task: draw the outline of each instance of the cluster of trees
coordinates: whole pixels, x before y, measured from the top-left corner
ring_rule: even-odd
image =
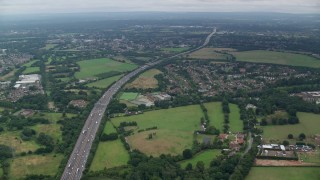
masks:
[[[46,95],[38,94],[36,95],[28,95],[23,97],[17,101],[17,103],[18,107],[23,108],[29,109],[46,110],[47,108],[48,101]]]
[[[118,139],[118,134],[116,133],[111,133],[109,134],[103,133],[100,138],[100,141],[112,141]]]
[[[41,147],[36,150],[35,153],[36,154],[43,154],[52,152],[54,150],[55,142],[54,144],[54,139],[50,136],[43,133],[40,133],[36,141],[41,145],[45,146],[46,147]]]
[[[32,126],[38,124],[48,124],[51,122],[47,119],[43,118],[31,118],[33,117],[26,118],[23,116],[18,116],[8,115],[10,116],[6,116],[2,117],[2,121],[3,119],[6,123],[9,119],[9,123],[8,121],[7,125],[9,129],[10,130],[14,129],[18,129],[20,130],[24,128],[26,126]]]
[[[228,103],[227,99],[224,99],[222,102],[222,110],[224,114],[224,127],[223,125],[224,129],[224,133],[228,132],[229,128],[229,115],[230,111],[229,106],[229,101]]]
[[[21,136],[21,139],[25,141],[31,140],[31,139],[35,134],[36,136],[36,131],[32,129],[28,128],[24,127],[26,128],[23,128],[23,129],[20,136]]]

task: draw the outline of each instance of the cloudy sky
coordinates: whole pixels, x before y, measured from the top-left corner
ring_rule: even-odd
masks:
[[[320,0],[0,0],[0,15],[3,14],[49,13],[82,12],[116,12],[139,11],[156,11],[203,12],[273,12],[296,13],[320,13]]]

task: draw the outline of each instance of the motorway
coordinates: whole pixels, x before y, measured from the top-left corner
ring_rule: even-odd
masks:
[[[163,60],[158,60],[147,64],[140,67],[129,73],[123,77],[111,86],[103,95],[98,101],[93,108],[85,123],[79,136],[72,152],[70,156],[67,164],[62,175],[61,180],[80,180],[82,176],[92,144],[93,140],[94,140],[100,124],[103,116],[113,96],[119,91],[121,87],[125,84],[132,78],[138,74],[155,65],[160,63],[165,60],[170,59],[187,54],[200,49],[206,46],[209,42],[211,38],[216,32],[216,27],[212,33],[208,35],[204,43],[200,46],[194,49],[180,53],[176,55],[169,57]]]

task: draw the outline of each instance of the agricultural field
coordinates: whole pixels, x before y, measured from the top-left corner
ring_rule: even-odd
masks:
[[[15,158],[10,162],[9,179],[20,179],[24,177],[25,175],[30,174],[55,175],[57,171],[61,161],[63,159],[63,155],[59,154],[56,155],[48,154],[44,156],[37,155],[33,155],[23,156]]]
[[[240,111],[239,107],[235,104],[229,104],[230,112],[229,117],[229,121],[230,131],[235,133],[236,132],[242,132],[243,130],[243,122],[244,121],[240,120]]]
[[[226,60],[228,56],[228,55],[217,52],[216,51],[215,49],[211,48],[203,48],[199,50],[194,52],[189,55],[189,58],[196,59],[211,59],[222,60]]]
[[[129,160],[129,155],[125,148],[120,139],[119,139],[112,141],[100,142],[99,144],[92,163],[91,162],[90,170],[93,171],[97,171],[102,170],[105,168],[110,168],[119,166],[127,164]],[[110,122],[107,122],[105,127],[104,132],[108,134],[116,131]]]
[[[127,100],[128,101],[135,100],[139,94],[140,93],[130,92],[123,92],[120,97],[119,99],[122,100]]]
[[[300,123],[299,124],[289,125],[276,125],[264,126],[263,128],[264,134],[264,138],[269,140],[271,139],[275,140],[279,140],[281,141],[287,139],[288,134],[293,134],[296,139],[300,133],[305,133],[307,137],[316,134],[320,134],[320,115],[311,113],[299,112],[298,111],[297,115],[300,121]]]
[[[319,167],[252,167],[249,174],[246,178],[246,180],[258,180],[256,179],[263,180],[314,180],[319,179],[320,175]]]
[[[191,163],[193,168],[195,167],[198,161],[200,161],[204,162],[206,168],[208,168],[210,165],[210,163],[213,159],[221,154],[221,150],[216,150],[217,149],[213,150],[207,150],[203,152],[201,152],[195,155],[190,159],[180,162],[180,164],[183,169],[190,163]]]
[[[106,88],[116,81],[120,79],[123,75],[117,75],[119,76],[115,76],[108,78],[107,78],[100,80],[90,83],[86,84],[86,86],[91,87],[102,88]]]
[[[137,149],[144,153],[148,155],[158,156],[161,154],[181,154],[183,150],[187,148],[191,148],[193,140],[193,135],[194,131],[200,129],[200,119],[203,115],[199,105],[192,105],[188,106],[166,109],[147,112],[143,114],[133,116],[119,117],[112,119],[112,123],[113,122],[117,128],[121,122],[125,122],[136,121],[138,125],[134,132],[134,135],[128,136],[128,142],[133,149]],[[154,127],[155,125],[157,128],[156,130],[144,131],[139,133],[138,130]],[[148,135],[152,132],[154,134],[152,139],[148,139]]]
[[[184,47],[182,48],[162,48],[162,51],[170,52],[174,52],[179,53],[185,51],[189,49],[188,47]]]
[[[105,58],[100,58],[102,59],[95,59],[80,61],[76,63],[80,66],[80,72],[76,72],[75,75],[76,78],[81,79],[89,78],[93,78],[97,77],[97,75],[108,72],[113,71],[124,72],[132,70],[137,67],[136,65],[127,63],[123,63],[109,59]]]
[[[126,88],[131,88],[144,89],[148,89],[152,88],[153,89],[158,87],[158,83],[157,79],[154,78],[155,75],[162,73],[162,72],[157,69],[151,69],[143,73],[137,78],[132,82],[126,85]]]
[[[320,60],[317,59],[306,55],[297,54],[281,52],[277,52],[260,50],[253,50],[255,51],[234,52],[231,53],[236,57],[237,61],[251,62],[256,63],[268,63],[284,65],[299,66],[309,67],[314,68],[320,68]]]
[[[40,68],[38,67],[28,67],[21,73],[24,74],[35,74],[40,73]]]
[[[210,119],[210,125],[212,125],[218,129],[222,132],[224,123],[224,115],[222,109],[222,103],[220,102],[212,102],[210,103],[205,103],[204,105],[207,109],[208,115]]]

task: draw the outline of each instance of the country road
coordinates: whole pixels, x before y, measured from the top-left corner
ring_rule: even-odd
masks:
[[[95,137],[103,116],[113,96],[119,91],[121,87],[138,74],[155,65],[165,60],[170,59],[187,54],[200,49],[204,47],[209,43],[211,38],[216,32],[216,28],[209,34],[202,45],[196,48],[178,54],[167,58],[162,60],[155,61],[142,66],[129,73],[123,77],[111,86],[103,95],[98,101],[93,108],[85,123],[79,136],[72,152],[70,156],[67,164],[61,177],[61,180],[77,180],[81,179],[83,171],[84,171],[87,160],[93,141]]]

